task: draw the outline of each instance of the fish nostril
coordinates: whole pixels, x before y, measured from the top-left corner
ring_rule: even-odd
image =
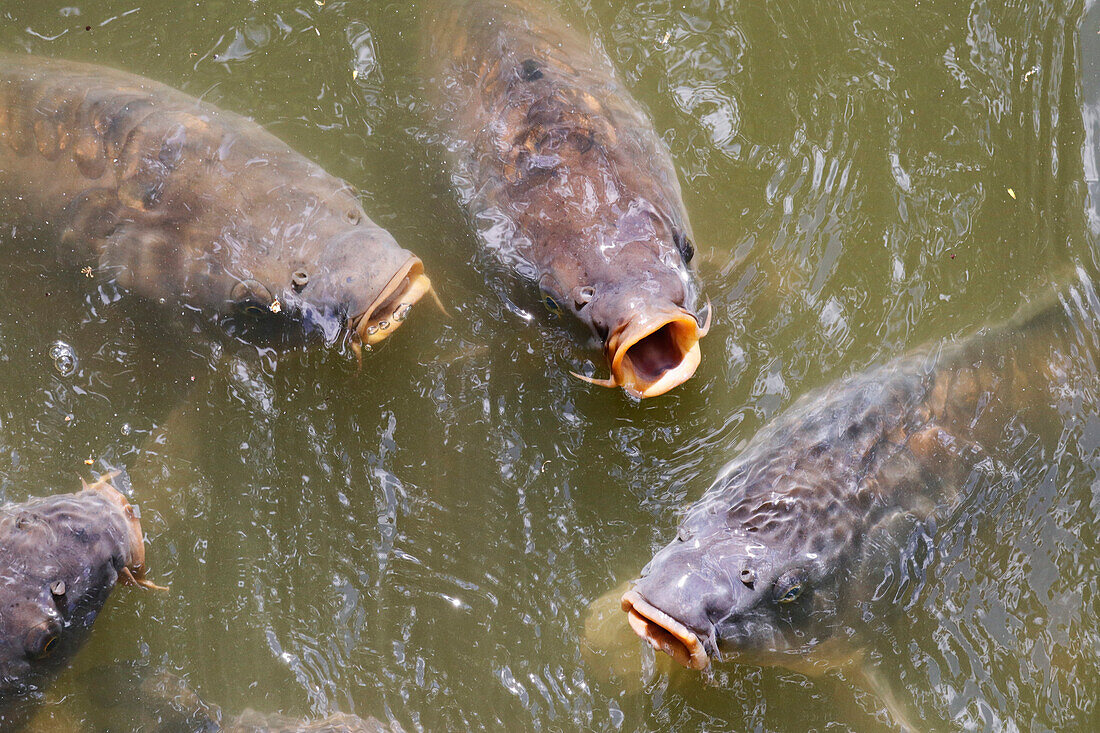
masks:
[[[293,288],[296,292],[300,292],[305,288],[309,281],[309,273],[301,269],[294,272],[291,279]]]
[[[595,294],[595,289],[591,286],[584,286],[574,290],[574,298],[576,309],[578,311],[582,309],[591,302]]]
[[[740,579],[744,585],[751,589],[754,585],[756,577],[755,572],[749,568],[743,568],[740,572]]]
[[[358,210],[354,209],[349,209],[346,213],[346,219],[348,223],[354,226],[358,225],[362,220],[362,215]]]

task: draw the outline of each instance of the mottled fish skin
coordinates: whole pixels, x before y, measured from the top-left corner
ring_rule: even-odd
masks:
[[[257,330],[319,333],[330,343],[354,328],[370,344],[398,326],[413,301],[429,288],[421,262],[366,216],[352,188],[245,118],[216,108],[162,84],[113,69],[67,61],[0,53],[0,217],[34,227],[59,242],[62,259],[77,269],[86,265],[144,298],[197,310],[245,333],[256,319],[267,324]]]
[[[435,83],[444,97],[439,118],[457,165],[455,179],[465,202],[487,241],[509,263],[536,279],[552,312],[570,312],[587,324],[604,344],[614,383],[641,397],[661,394],[692,376],[699,360],[698,339],[705,334],[710,320],[697,314],[697,289],[689,265],[695,249],[677,178],[669,153],[644,112],[618,80],[608,59],[580,32],[537,1],[460,0],[436,3],[430,20],[428,58],[436,62]]]
[[[7,730],[24,721],[55,674],[64,667],[80,647],[117,582],[155,587],[144,579],[145,556],[140,523],[127,500],[105,478],[77,493],[51,496],[0,507],[0,729]]]
[[[956,506],[973,470],[1011,445],[1010,427],[1018,424],[1033,434],[1057,434],[1059,393],[1071,382],[1075,360],[1095,349],[1096,297],[1087,279],[1065,301],[1015,325],[987,330],[968,340],[905,356],[808,394],[755,436],[683,518],[676,539],[656,554],[621,603],[635,632],[688,668],[705,669],[713,658],[817,670],[853,661],[838,652],[852,632],[857,602],[870,596],[897,548],[932,511]]]

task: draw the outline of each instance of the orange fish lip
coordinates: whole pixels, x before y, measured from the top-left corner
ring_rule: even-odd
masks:
[[[663,652],[672,657],[676,662],[689,669],[704,670],[709,667],[710,660],[699,637],[684,625],[648,602],[636,590],[631,589],[621,597],[621,607],[628,615],[628,622],[637,635],[650,644],[655,650]]]
[[[609,359],[612,377],[603,381],[574,373],[577,377],[594,384],[610,387],[620,387],[633,396],[640,398],[659,396],[688,380],[696,372],[701,360],[699,341],[709,332],[711,311],[708,303],[706,321],[701,326],[696,315],[683,308],[650,314],[629,320],[608,338],[605,347]]]
[[[406,263],[390,280],[376,299],[363,313],[349,320],[349,328],[358,335],[361,343],[371,346],[383,340],[397,330],[406,318],[411,307],[429,292],[438,303],[429,278],[425,275],[422,261],[413,255]]]
[[[120,571],[120,582],[125,585],[133,585],[156,590],[168,590],[163,587],[155,584],[145,578],[146,571],[144,539],[139,514],[129,501],[111,482],[118,472],[114,471],[103,475],[90,485],[82,479],[83,490],[97,493],[118,507],[126,521],[129,535],[130,557],[129,563]]]

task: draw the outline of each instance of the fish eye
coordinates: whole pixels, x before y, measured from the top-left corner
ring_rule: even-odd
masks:
[[[244,306],[244,311],[250,315],[257,317],[261,317],[265,315],[265,309],[255,303],[250,303]]]
[[[528,82],[540,79],[543,75],[539,62],[531,57],[521,62],[517,70],[519,77],[523,80]]]
[[[560,316],[562,313],[562,308],[552,296],[545,294],[542,301],[544,306],[555,316]]]
[[[695,252],[694,246],[690,239],[681,230],[675,230],[673,234],[674,243],[675,243],[685,264],[690,263],[694,256]]]
[[[774,596],[776,601],[781,604],[788,604],[798,599],[802,594],[804,587],[804,583],[800,575],[794,571],[789,571],[781,576],[776,582],[774,588],[775,589]]]
[[[57,648],[57,643],[60,637],[60,628],[55,621],[50,620],[37,625],[29,631],[24,641],[24,650],[27,657],[33,660],[41,660],[49,657]]]

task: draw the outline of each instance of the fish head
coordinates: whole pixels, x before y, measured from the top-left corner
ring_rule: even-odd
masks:
[[[222,216],[234,220],[234,227],[218,231],[220,257],[233,265],[224,271],[230,279],[221,286],[228,296],[230,325],[244,335],[260,339],[271,338],[294,341],[319,335],[329,345],[345,337],[370,345],[383,340],[401,325],[411,308],[426,292],[434,295],[420,259],[399,245],[390,233],[369,219],[351,188],[310,165],[295,186],[278,187],[249,197],[246,216]]]
[[[77,649],[118,581],[152,586],[144,578],[144,548],[140,523],[127,499],[104,479],[76,494],[56,495],[0,508],[0,699],[33,688],[40,678],[61,666]]]
[[[607,253],[607,260],[584,274],[570,294],[570,304],[578,315],[601,338],[612,377],[606,384],[621,387],[636,397],[659,396],[689,379],[697,369],[701,356],[699,341],[709,331],[711,307],[698,308],[694,278],[688,266],[693,251],[686,231],[673,226],[653,206],[630,206],[601,249]]]
[[[833,522],[814,505],[801,512],[779,492],[748,494],[751,498],[724,510],[713,496],[694,506],[681,522],[676,539],[653,556],[635,585],[622,596],[621,604],[635,633],[688,668],[705,669],[712,658],[803,669],[806,664],[831,663],[825,656],[835,647],[823,644],[847,637],[849,629],[844,590],[850,585],[859,538],[844,521]],[[796,475],[789,480],[796,482],[805,477]]]
[[[400,327],[414,304],[432,289],[421,260],[397,244],[389,233],[377,226],[341,232],[330,238],[312,265],[300,264],[289,274],[287,306],[299,315],[309,328],[320,331],[329,343],[345,332],[353,333],[363,344],[372,345],[382,341]]]

